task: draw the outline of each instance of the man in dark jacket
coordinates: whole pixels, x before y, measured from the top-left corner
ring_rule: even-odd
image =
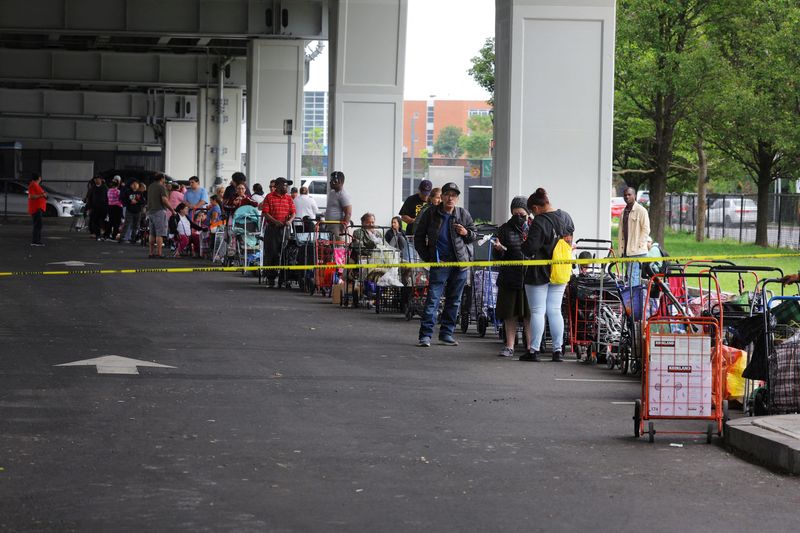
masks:
[[[442,203],[436,208],[427,209],[415,222],[414,245],[423,262],[462,262],[471,260],[471,251],[469,245],[477,239],[476,228],[472,218],[466,210],[456,206],[461,192],[455,183],[446,183],[442,189]],[[421,321],[418,346],[423,347],[430,347],[436,317],[442,294],[446,295],[439,334],[440,345],[457,346],[457,342],[453,337],[460,301],[467,277],[467,268],[453,267],[434,267],[430,269],[427,297]]]
[[[108,213],[108,188],[103,177],[98,175],[93,177],[93,181],[88,191],[86,199],[87,210],[89,211],[90,219],[90,231],[95,237],[97,241],[104,240],[106,220]]]

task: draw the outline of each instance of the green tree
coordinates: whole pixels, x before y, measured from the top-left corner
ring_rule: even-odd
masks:
[[[488,103],[493,106],[494,104],[495,70],[495,39],[492,37],[487,39],[478,54],[471,59],[472,67],[468,70],[468,74],[470,74],[480,87],[484,88],[490,95]]]
[[[797,48],[800,44],[800,6],[788,0],[751,0],[747,5],[721,19],[711,35],[728,67],[726,97],[719,99],[716,108],[717,114],[711,139],[715,146],[733,161],[737,162],[753,182],[757,190],[758,213],[756,227],[756,244],[768,246],[769,198],[773,182],[779,177],[797,173],[799,148],[796,133],[800,127],[800,62],[797,55]]]
[[[469,158],[484,158],[490,156],[490,143],[493,136],[493,126],[491,117],[487,115],[472,115],[467,122],[468,133],[462,136],[460,140],[460,144]]]
[[[675,150],[680,140],[681,126],[694,110],[698,98],[703,92],[709,65],[705,29],[715,18],[743,0],[620,0],[619,5],[616,59],[617,63],[615,101],[623,114],[614,118],[622,125],[633,124],[636,132],[617,145],[628,151],[628,160],[642,173],[647,175],[650,191],[650,212],[651,230],[654,240],[663,242],[665,219],[665,196],[668,179],[676,174],[687,174],[687,166],[680,164],[676,165]],[[639,135],[642,126],[647,135]]]
[[[454,126],[445,126],[439,133],[434,143],[434,152],[450,159],[457,159],[465,152],[460,145],[460,140],[463,134],[461,128]]]
[[[305,147],[305,153],[308,155],[323,155],[323,146],[324,138],[323,129],[320,127],[311,128],[307,133]]]

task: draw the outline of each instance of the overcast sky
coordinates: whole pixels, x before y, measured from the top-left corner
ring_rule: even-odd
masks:
[[[408,0],[405,84],[405,100],[423,100],[434,94],[437,99],[474,100],[486,100],[489,96],[466,72],[471,67],[470,59],[477,54],[485,39],[494,35],[494,0]],[[328,59],[328,46],[325,50],[312,64],[309,82],[305,87],[308,92],[329,90],[327,77]]]

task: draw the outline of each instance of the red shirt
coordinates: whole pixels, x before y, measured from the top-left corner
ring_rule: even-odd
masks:
[[[46,211],[46,200],[43,196],[35,199],[30,198],[35,195],[43,195],[44,191],[40,185],[34,181],[30,181],[28,188],[28,213],[31,215],[35,214],[38,210]]]
[[[294,202],[289,194],[279,195],[275,192],[270,192],[265,198],[262,204],[262,213],[270,215],[277,220],[283,222],[289,221],[293,219],[296,212]]]

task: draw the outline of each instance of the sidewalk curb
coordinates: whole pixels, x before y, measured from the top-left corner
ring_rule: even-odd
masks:
[[[760,424],[755,426],[754,422],[770,417],[748,418],[729,421],[725,429],[724,438],[726,447],[738,455],[777,471],[793,475],[800,475],[800,440],[788,436],[779,432],[767,429]]]

